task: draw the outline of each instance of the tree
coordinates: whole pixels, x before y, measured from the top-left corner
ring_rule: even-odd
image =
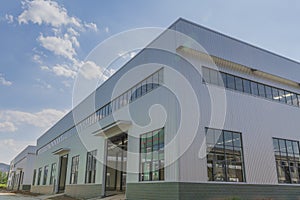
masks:
[[[0,184],[7,184],[8,174],[8,173],[0,171]]]

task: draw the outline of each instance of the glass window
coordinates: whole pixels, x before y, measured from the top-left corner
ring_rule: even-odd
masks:
[[[210,70],[208,68],[204,67],[202,67],[202,76],[203,82],[208,83],[210,83],[210,76],[209,73],[210,75]]]
[[[153,89],[158,87],[159,85],[159,78],[158,73],[154,73],[156,74],[153,74]]]
[[[251,90],[252,94],[258,96],[259,95],[258,88],[258,84],[255,82],[251,82]]]
[[[266,87],[262,84],[258,84],[258,88],[259,96],[264,97],[266,97],[265,88]]]
[[[207,164],[208,180],[211,181],[241,182],[245,182],[244,173],[244,166],[242,146],[241,138],[241,134],[236,132],[206,128],[207,155]],[[212,145],[211,143],[216,144]]]
[[[51,172],[50,181],[50,185],[55,184],[56,184],[56,172],[57,164],[55,163],[53,163],[51,167]]]
[[[278,90],[279,92],[279,98],[280,102],[286,103],[286,99],[284,90]]]
[[[245,79],[243,79],[244,92],[250,94],[251,94],[251,88],[250,81]]]
[[[297,106],[298,106],[298,99],[296,94],[292,94],[291,99],[292,97],[292,105]]]
[[[86,178],[85,182],[88,183],[95,183],[96,171],[96,167],[97,159],[96,161],[97,150],[93,150],[95,151],[88,152],[87,155],[86,172]]]
[[[146,95],[147,89],[147,82],[145,79],[142,83],[142,97],[145,93]]]
[[[271,99],[273,99],[272,92],[272,88],[269,86],[265,86],[266,96],[266,98]]]
[[[48,170],[49,166],[48,165],[44,167],[44,172],[43,181],[43,185],[46,185],[48,176]]]
[[[220,75],[221,75],[220,80],[221,84],[220,82],[220,86],[225,87],[227,87],[227,75],[225,73],[221,72]]]
[[[279,101],[280,97],[279,98],[279,93],[277,88],[272,88],[273,100],[278,101]]]
[[[235,91],[235,83],[234,76],[227,74],[227,87],[231,89],[234,89]]]
[[[293,105],[292,98],[293,94],[287,91],[283,92],[285,93],[286,101],[287,104],[292,105]]]
[[[33,174],[33,178],[32,185],[35,185],[36,179],[36,169],[34,169]]]
[[[219,80],[218,71],[214,70],[209,69],[211,70],[209,70],[210,76],[210,83],[215,85],[219,85]]]
[[[39,168],[38,172],[38,176],[37,185],[40,185],[41,181],[42,169],[43,168]]]
[[[155,181],[164,180],[164,130],[162,127],[162,129],[147,133],[141,135],[140,138],[140,154],[141,152],[140,161],[141,170],[140,173],[140,181]]]
[[[275,160],[277,169],[278,181],[280,183],[300,183],[299,170],[298,172],[297,166],[300,166],[299,153],[299,143],[296,141],[289,140],[283,139],[273,138],[273,143],[275,156]]]
[[[236,90],[240,91],[241,92],[245,91],[243,89],[243,82],[241,78],[237,77],[235,77],[235,82]]]
[[[70,184],[77,184],[78,178],[79,161],[79,155],[72,157],[71,173],[70,178]]]

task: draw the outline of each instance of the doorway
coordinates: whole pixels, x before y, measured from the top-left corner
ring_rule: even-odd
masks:
[[[60,159],[60,169],[58,185],[58,193],[63,193],[65,190],[66,179],[67,171],[68,158],[68,154],[61,156]]]
[[[108,196],[121,193],[125,193],[126,187],[126,178],[127,172],[126,174],[127,162],[127,149],[128,137],[126,133],[122,133],[122,134],[115,136],[111,138],[107,139],[107,147],[106,168],[105,191],[105,195]]]

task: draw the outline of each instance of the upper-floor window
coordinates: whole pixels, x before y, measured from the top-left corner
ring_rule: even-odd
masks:
[[[147,133],[141,135],[140,140],[140,181],[155,181],[164,180],[164,128],[158,130]]]
[[[230,89],[260,97],[287,104],[300,107],[300,94],[299,94],[274,87],[265,84],[250,80],[230,74],[222,72],[212,69],[206,67],[202,67],[202,71],[203,81],[206,83],[212,84],[224,87]]]
[[[206,128],[206,133],[207,155],[207,164],[208,180],[211,181],[237,182],[245,182],[244,167],[243,147],[242,142],[242,137],[241,133],[231,131]]]
[[[297,141],[283,139],[273,138],[273,144],[275,156],[276,165],[277,169],[278,181],[280,183],[300,183],[300,173],[299,146],[299,142]]]

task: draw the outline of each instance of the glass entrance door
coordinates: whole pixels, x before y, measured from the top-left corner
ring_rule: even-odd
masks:
[[[126,178],[127,156],[127,148],[128,138],[126,133],[123,133],[123,134],[107,139],[107,152],[106,173],[106,184],[105,192],[106,190],[106,195],[111,195],[125,192],[126,188]]]

